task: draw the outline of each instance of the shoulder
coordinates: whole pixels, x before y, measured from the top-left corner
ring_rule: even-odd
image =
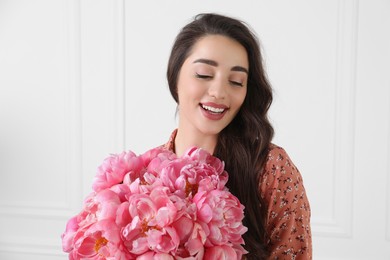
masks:
[[[304,211],[310,219],[310,209],[309,202],[307,198],[302,176],[300,172],[284,149],[274,144],[270,146],[266,163],[260,178],[259,188],[261,196],[267,208],[268,215],[268,219],[271,223],[273,219],[285,218],[288,213],[299,211]]]
[[[290,167],[296,169],[296,167],[285,150],[285,149],[275,144],[271,143],[269,147],[268,148],[268,153],[266,161],[266,165],[265,165],[267,170],[272,170],[272,168],[277,167]]]
[[[266,196],[275,191],[274,189],[283,189],[281,188],[290,189],[293,187],[298,188],[302,181],[302,177],[298,169],[291,159],[287,153],[284,148],[274,144],[270,144],[268,149],[268,153],[264,167],[263,171],[260,178],[260,190],[263,197]]]
[[[269,147],[268,153],[263,171],[260,177],[260,193],[267,205],[270,213],[271,208],[277,205],[282,208],[284,203],[288,203],[284,199],[288,197],[295,202],[305,193],[302,176],[300,172],[285,150],[281,147],[271,143]]]

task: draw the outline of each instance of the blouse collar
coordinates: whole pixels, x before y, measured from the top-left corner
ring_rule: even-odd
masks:
[[[164,146],[163,144],[164,149],[166,149],[170,151],[175,152],[175,140],[177,133],[177,129],[175,129],[171,134],[171,135],[168,141]]]

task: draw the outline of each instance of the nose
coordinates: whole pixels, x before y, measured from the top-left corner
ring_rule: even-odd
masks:
[[[216,99],[223,99],[225,98],[227,93],[225,92],[227,91],[226,87],[226,83],[221,79],[214,79],[209,86],[208,90],[208,94]]]

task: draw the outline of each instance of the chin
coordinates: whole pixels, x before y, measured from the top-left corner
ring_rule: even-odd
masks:
[[[211,127],[204,127],[206,128],[202,129],[202,132],[207,135],[217,135],[226,127],[215,127],[209,128]]]

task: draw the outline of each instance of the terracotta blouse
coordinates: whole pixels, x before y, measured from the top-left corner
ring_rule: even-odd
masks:
[[[268,205],[268,212],[267,229],[270,239],[268,246],[271,253],[270,259],[284,259],[301,260],[312,259],[312,246],[310,220],[311,213],[309,203],[304,188],[301,174],[289,157],[284,149],[271,143],[269,150],[267,161],[265,167],[259,186],[259,191],[263,199]],[[172,134],[169,140],[163,147],[169,150],[174,150],[174,140],[176,136],[176,129]]]

